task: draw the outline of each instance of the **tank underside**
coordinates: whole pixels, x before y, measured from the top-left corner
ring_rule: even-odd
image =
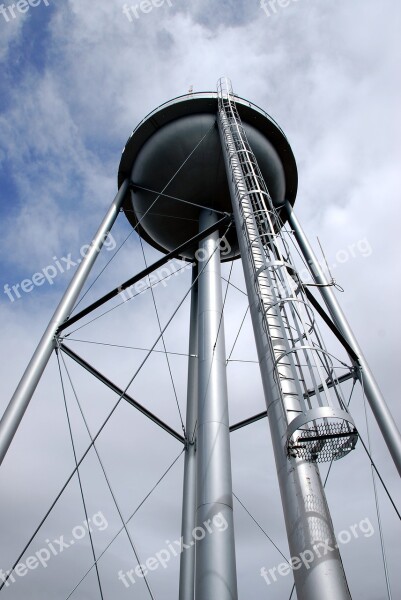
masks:
[[[125,215],[141,236],[155,248],[166,254],[199,233],[199,214],[203,207],[230,214],[232,210],[221,144],[216,122],[217,110],[217,95],[213,93],[200,93],[186,96],[170,101],[146,117],[133,133],[123,151],[118,178],[119,187],[126,177],[131,177],[133,188],[124,205]],[[251,103],[238,98],[237,105],[251,146],[254,152],[274,203],[277,208],[287,199],[294,204],[297,186],[297,172],[295,160],[290,147],[282,131],[267,114]],[[235,230],[233,225],[226,236],[232,251],[224,255],[223,260],[230,260],[238,256],[239,252]],[[187,250],[181,257],[192,261],[196,247]]]

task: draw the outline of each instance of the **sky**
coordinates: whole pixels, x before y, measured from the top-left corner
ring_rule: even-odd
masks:
[[[401,422],[399,395],[400,324],[399,313],[401,240],[399,230],[401,96],[399,69],[401,8],[396,2],[360,0],[326,3],[310,0],[266,3],[265,12],[258,1],[174,0],[127,18],[122,1],[44,0],[21,13],[8,2],[0,5],[0,246],[1,414],[7,404],[76,266],[62,258],[77,262],[83,245],[90,242],[116,191],[120,154],[132,130],[155,106],[189,91],[215,90],[219,76],[231,77],[235,92],[265,109],[283,128],[297,160],[299,179],[296,212],[318,253],[318,237],[336,280],[346,290],[337,295],[399,426]],[[53,355],[0,470],[0,569],[8,570],[14,562],[74,467],[57,358]],[[326,489],[336,533],[368,519],[375,533],[358,535],[340,548],[353,599],[382,600],[388,599],[369,459],[359,443],[355,451],[334,465]],[[124,518],[131,515],[182,450],[180,443],[122,402],[98,440],[97,447]],[[71,335],[70,347],[124,388],[145,356],[143,351],[86,343],[93,342],[150,349],[159,332],[152,299],[143,294]],[[286,556],[288,549],[268,425],[266,419],[231,434],[233,486],[236,495]],[[277,566],[284,560],[236,499],[234,509],[239,598],[286,600],[292,590],[291,574],[267,587],[259,569]],[[141,558],[151,557],[180,536],[183,455],[130,521],[130,531]],[[5,600],[67,598],[93,563],[87,534],[75,543],[0,591]],[[87,284],[92,286],[81,305],[102,295],[143,268],[141,244],[121,214]],[[120,520],[93,450],[80,468],[88,515],[93,517],[93,538],[97,556],[120,530]],[[132,395],[179,432],[180,420],[164,354],[154,353],[129,389]],[[74,477],[22,560],[49,546],[50,541],[79,531],[85,519],[78,482]],[[126,587],[116,574],[138,564],[124,533],[120,534],[98,562],[104,598],[150,597],[143,580]],[[230,421],[234,423],[265,409],[257,363],[229,362],[228,367]],[[64,360],[92,434],[97,431],[113,406],[117,396],[68,359]],[[189,305],[187,298],[166,334],[172,369],[181,413],[185,416]],[[392,596],[400,597],[400,523],[379,481],[377,491]],[[400,507],[400,480],[369,408],[367,412],[373,457],[392,496]],[[165,324],[190,286],[189,269],[154,289],[161,322]],[[167,566],[153,571],[149,579],[155,598],[172,600],[178,597],[179,558],[173,556]],[[246,297],[230,286],[224,315],[227,353],[231,351],[246,308]],[[63,364],[63,381],[78,457],[90,442]],[[58,262],[67,267],[50,281],[10,298],[6,290]],[[247,317],[231,358],[256,361],[251,324]],[[101,597],[94,568],[70,597],[93,600]],[[363,394],[356,389],[350,408],[363,437],[367,438]],[[244,290],[240,261],[234,263],[231,280]],[[326,345],[344,359],[346,355],[326,331]],[[147,261],[157,259],[158,253],[144,243]],[[222,273],[227,278],[231,265],[224,264]],[[111,264],[95,279],[113,256]]]

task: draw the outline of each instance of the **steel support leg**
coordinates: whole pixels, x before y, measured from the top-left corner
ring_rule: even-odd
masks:
[[[54,348],[55,344],[54,338],[59,325],[65,321],[74,307],[83,286],[91,270],[106,237],[117,217],[129,185],[129,181],[125,180],[119,190],[100,226],[87,253],[73,277],[44,334],[36,349],[28,366],[10,402],[5,411],[0,423],[0,465],[3,460],[11,443]]]
[[[377,384],[366,360],[338,302],[331,287],[328,286],[328,282],[315,254],[290,204],[287,201],[286,206],[290,225],[293,230],[299,246],[309,266],[313,277],[316,283],[326,286],[319,289],[329,312],[334,322],[347,342],[358,356],[361,370],[358,375],[363,385],[366,396],[398,471],[401,477],[401,436],[393,417]]]
[[[179,600],[194,600],[195,559],[195,547],[193,543],[193,531],[196,525],[196,440],[195,435],[197,415],[198,393],[198,287],[196,282],[191,293],[189,348],[187,396],[186,435],[186,448],[184,468],[183,498],[182,511],[182,522],[181,535],[185,550],[181,553],[180,565]],[[197,277],[198,271],[197,265],[194,265],[192,273],[192,282]]]
[[[237,591],[233,512],[227,386],[224,326],[222,315],[222,300],[220,258],[220,253],[217,247],[218,237],[217,232],[202,240],[198,252],[199,269],[201,273],[199,280],[199,381],[197,439],[197,511],[196,518],[197,528],[195,590],[195,600],[237,600]],[[200,219],[200,228],[204,229],[214,223],[217,216],[209,211],[202,211]]]

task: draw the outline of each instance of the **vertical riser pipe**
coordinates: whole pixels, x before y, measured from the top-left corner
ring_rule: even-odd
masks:
[[[218,233],[216,232],[201,242],[198,253],[200,277],[198,290],[199,312],[199,372],[198,416],[197,435],[197,511],[196,520],[200,536],[204,531],[204,538],[196,542],[196,573],[195,596],[196,600],[237,600],[237,593],[231,468],[224,326],[222,315],[222,301],[220,255],[218,247]],[[200,218],[200,230],[213,224],[217,216],[209,211],[202,211]]]

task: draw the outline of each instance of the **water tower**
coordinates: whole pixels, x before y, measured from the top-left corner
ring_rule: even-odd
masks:
[[[240,258],[243,267],[270,428],[291,557],[300,557],[320,545],[328,544],[335,550],[317,557],[309,564],[292,564],[298,600],[346,600],[350,596],[317,463],[340,459],[353,450],[359,436],[345,402],[341,384],[352,376],[363,380],[365,393],[396,465],[401,475],[401,439],[398,430],[346,320],[293,211],[297,188],[297,168],[291,148],[281,128],[262,109],[234,94],[228,79],[221,79],[216,92],[192,93],[169,101],[150,113],[134,130],[123,151],[118,176],[119,191],[49,325],[0,423],[0,455],[3,459],[60,334],[65,329],[176,256],[193,264],[186,423],[184,432],[185,458],[182,518],[182,537],[189,547],[181,556],[179,600],[236,600],[237,590],[224,326],[220,262]],[[104,239],[121,209],[141,237],[165,255],[160,260],[78,313],[70,316]],[[327,351],[316,318],[323,319],[349,354],[352,368],[346,376],[339,376],[332,355]],[[309,268],[315,290],[320,291],[328,312],[324,310],[298,273],[292,256],[296,242]],[[220,535],[206,535],[191,545],[193,529],[212,521],[220,513],[229,526]],[[250,416],[240,427],[259,419],[262,415]],[[126,390],[118,390],[121,399],[126,396]]]

